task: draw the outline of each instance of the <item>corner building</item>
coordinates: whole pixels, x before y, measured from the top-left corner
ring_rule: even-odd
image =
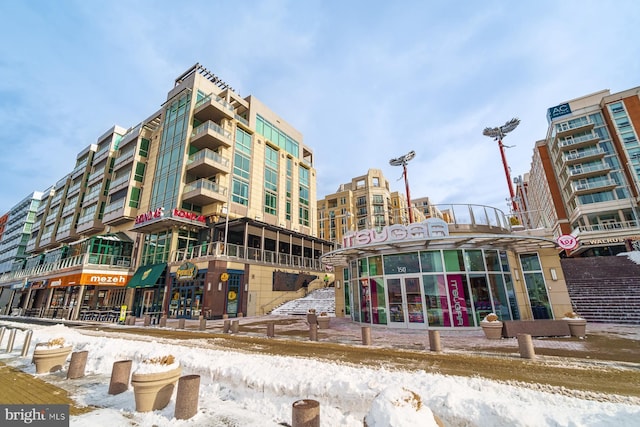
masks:
[[[581,257],[614,255],[640,246],[638,197],[639,199],[640,147],[638,136],[640,130],[640,87],[613,94],[605,90],[571,100],[549,108],[547,115],[549,126],[545,139],[536,143],[529,179],[527,212],[536,226],[550,226],[555,237],[570,234],[579,242],[575,248],[564,251],[566,256]]]
[[[134,316],[166,314],[177,318],[237,316],[263,314],[283,302],[304,295],[303,283],[322,286],[323,268],[318,258],[331,249],[331,243],[316,237],[316,177],[311,149],[304,144],[302,134],[253,96],[240,97],[228,84],[197,63],[177,78],[161,108],[130,129],[114,126],[78,154],[73,171],[44,192],[27,247],[29,255],[24,269],[0,276],[0,287],[17,279],[24,283],[19,308],[28,315],[51,317],[114,319],[122,305]]]

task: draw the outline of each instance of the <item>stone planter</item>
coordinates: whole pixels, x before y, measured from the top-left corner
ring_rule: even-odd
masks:
[[[36,373],[40,374],[54,372],[62,369],[68,357],[72,350],[72,346],[69,346],[54,348],[40,346],[36,346],[33,355],[33,361],[36,366]]]
[[[175,385],[181,374],[181,368],[179,365],[177,368],[167,371],[151,373],[132,374],[131,383],[134,389],[134,393],[137,412],[148,412],[165,408],[168,404],[172,396]]]
[[[578,318],[573,319],[566,319],[570,330],[571,336],[580,338],[584,338],[586,334],[586,326],[587,322],[586,319]]]
[[[482,321],[480,323],[483,330],[487,339],[498,340],[502,338],[502,331],[503,323],[499,321],[490,322],[486,322]]]
[[[318,316],[317,319],[317,321],[319,329],[329,329],[330,321],[330,320],[329,316]]]

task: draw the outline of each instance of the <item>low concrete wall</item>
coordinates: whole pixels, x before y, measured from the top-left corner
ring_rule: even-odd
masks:
[[[529,320],[503,321],[503,325],[502,336],[507,338],[516,337],[520,334],[527,334],[533,337],[558,336],[570,336],[571,334],[569,326],[566,320],[555,320],[546,319],[542,320]]]

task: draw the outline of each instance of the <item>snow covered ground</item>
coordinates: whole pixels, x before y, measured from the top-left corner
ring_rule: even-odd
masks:
[[[30,362],[34,344],[62,336],[77,351],[87,350],[89,355],[84,379],[67,380],[65,371],[40,377],[70,391],[79,405],[94,405],[101,409],[71,419],[72,426],[249,426],[278,426],[291,424],[293,402],[302,399],[313,399],[320,402],[321,426],[362,426],[365,415],[369,426],[403,426],[428,425],[428,409],[418,409],[416,402],[429,408],[448,426],[637,426],[640,418],[640,400],[631,398],[612,401],[589,400],[504,384],[478,378],[456,377],[429,373],[387,369],[383,366],[349,366],[306,358],[297,358],[244,353],[218,349],[214,340],[196,340],[175,342],[121,333],[105,335],[89,328],[78,330],[61,325],[43,326],[33,325],[32,347],[26,358],[19,357],[25,332],[18,331],[13,353],[0,353],[0,361],[35,375],[35,367]],[[107,393],[113,362],[131,358],[134,371],[144,358],[174,354],[183,369],[182,375],[197,374],[201,376],[199,412],[189,420],[174,420],[175,396],[165,409],[147,413],[136,413],[132,386],[124,393],[113,396]],[[24,324],[0,321],[0,326],[24,327]],[[0,347],[6,349],[7,333]],[[406,396],[414,396],[413,403]]]

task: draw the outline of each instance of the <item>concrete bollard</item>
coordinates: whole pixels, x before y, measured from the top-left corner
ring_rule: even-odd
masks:
[[[371,345],[371,328],[368,326],[363,326],[361,329],[362,345],[368,346]]]
[[[199,330],[204,331],[202,330],[206,330],[206,319],[203,317],[205,316],[200,315],[199,318]]]
[[[192,418],[197,413],[199,396],[200,375],[188,375],[179,378],[178,382],[174,414],[175,418],[184,420]]]
[[[442,350],[440,340],[440,336],[439,331],[434,330],[430,330],[428,331],[429,343],[430,351],[437,352],[441,352]]]
[[[151,322],[151,317],[149,315],[145,315],[144,318],[144,327],[146,327],[150,326]]]
[[[185,318],[180,318],[178,321],[178,329],[183,329],[185,328],[185,324],[186,320]]]
[[[21,357],[26,357],[26,354],[27,356],[29,350],[30,344],[32,338],[33,332],[32,330],[28,330],[25,335],[25,338],[22,350]]]
[[[77,352],[72,352],[71,357],[70,364],[67,373],[67,379],[74,379],[84,377],[85,373],[85,369],[88,355],[88,351],[81,351]]]
[[[239,331],[239,320],[233,320],[231,323],[231,333],[237,334]]]
[[[229,318],[228,314],[224,313],[226,314],[223,314],[222,319],[227,319]]]
[[[318,328],[317,324],[310,324],[309,327],[309,340],[312,341],[318,341],[318,335],[317,337],[318,332]]]
[[[304,400],[299,400],[293,403],[292,408],[292,427],[320,427],[320,405],[318,401],[309,399],[302,399]]]
[[[271,338],[275,336],[275,322],[271,321],[267,322],[267,337],[269,337]]]
[[[225,319],[223,325],[223,333],[229,333],[230,331],[231,322],[229,319]]]
[[[120,361],[116,361],[113,365],[108,394],[113,395],[119,394],[128,390],[130,378],[131,369],[132,365],[132,360],[122,360]]]
[[[132,326],[136,325],[135,324],[135,316],[129,315],[128,315],[125,320],[125,325]]]
[[[0,345],[2,341],[6,330],[6,327],[2,326],[4,327],[0,327]]]
[[[243,314],[244,313],[241,312],[237,313],[237,317],[240,318],[244,317],[243,316]]]
[[[167,317],[168,316],[164,315],[160,318],[159,325],[161,327],[166,327],[167,321]]]
[[[531,335],[527,334],[518,334],[517,337],[520,355],[521,358],[531,359],[535,359],[535,353],[532,341]]]
[[[16,329],[11,329],[10,332],[6,349],[7,354],[8,353],[12,352],[14,344],[16,333]]]

